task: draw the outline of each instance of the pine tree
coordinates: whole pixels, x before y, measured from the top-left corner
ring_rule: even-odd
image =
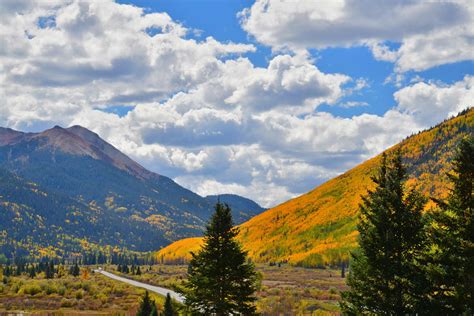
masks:
[[[34,266],[33,264],[30,268],[29,273],[30,278],[35,278],[36,276],[36,271]]]
[[[376,175],[372,179],[376,185],[375,190],[368,192],[360,207],[360,221],[358,225],[359,235],[359,249],[352,253],[351,271],[347,280],[350,290],[343,293],[343,301],[341,305],[344,313],[350,315],[368,314],[387,315],[401,315],[412,313],[418,308],[421,294],[422,283],[417,280],[423,280],[423,275],[415,261],[426,245],[426,240],[421,212],[425,204],[425,199],[415,190],[408,191],[404,188],[405,170],[402,164],[400,153],[396,152],[389,162],[386,156],[382,157],[382,163]]]
[[[174,309],[172,303],[171,297],[169,293],[167,293],[167,294],[164,307],[164,311],[163,316],[174,316],[175,314]]]
[[[72,266],[71,267],[69,273],[75,277],[78,277],[80,274],[80,269],[77,263],[77,262]]]
[[[155,305],[154,301],[150,298],[148,291],[146,291],[143,297],[138,311],[136,315],[139,316],[150,316],[150,315],[152,312],[153,306]]]
[[[196,254],[193,253],[188,269],[188,278],[183,292],[186,305],[197,314],[214,315],[218,316],[235,314],[252,315],[256,313],[254,304],[255,300],[256,282],[257,277],[253,264],[248,262],[247,255],[235,238],[239,231],[233,225],[231,211],[228,205],[224,205],[218,202],[215,207],[215,211],[206,229],[203,248]]]
[[[50,279],[54,278],[55,270],[53,261],[50,261],[50,264],[46,263],[45,277],[48,279]]]
[[[155,304],[152,306],[152,312],[151,310],[150,316],[158,316],[158,311]]]
[[[426,299],[429,303],[427,310],[441,314],[470,315],[474,314],[474,196],[473,192],[474,184],[474,136],[461,141],[454,159],[452,172],[449,176],[453,186],[446,201],[435,200],[439,204],[439,209],[430,214],[432,219],[430,223],[429,234],[433,247],[427,257],[426,265],[431,287]]]

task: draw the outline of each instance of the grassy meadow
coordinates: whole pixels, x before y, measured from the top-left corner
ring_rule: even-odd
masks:
[[[58,273],[54,279],[47,279],[41,274],[32,279],[27,275],[1,277],[0,290],[0,315],[22,312],[38,315],[135,315],[139,302],[144,290],[110,279],[87,268],[82,268],[81,276],[75,277],[67,273]],[[161,296],[151,294],[161,309],[164,301]]]
[[[325,268],[321,269],[313,269],[283,265],[258,264],[256,267],[261,279],[261,287],[257,294],[257,303],[258,311],[264,315],[339,315],[338,301],[340,297],[340,291],[346,289],[345,279],[341,277],[340,269]],[[142,275],[118,274],[138,281],[177,290],[186,278],[187,265],[156,265],[149,267],[141,267]]]
[[[67,269],[60,268],[54,279],[46,279],[41,273],[32,279],[27,274],[18,276],[0,277],[0,315],[22,311],[36,315],[134,315],[137,309],[144,290],[108,278],[100,274],[92,272],[92,267],[86,268],[82,267],[80,276],[74,277],[67,273]],[[312,269],[282,265],[257,264],[257,270],[261,278],[261,286],[257,294],[257,303],[258,311],[264,315],[339,315],[338,303],[340,290],[345,289],[345,279],[341,277],[341,269]],[[140,266],[141,275],[134,275],[117,272],[117,265],[105,265],[104,269],[122,276],[142,282],[175,290],[179,287],[186,278],[187,265],[164,265]],[[164,302],[163,297],[150,293],[161,310]]]

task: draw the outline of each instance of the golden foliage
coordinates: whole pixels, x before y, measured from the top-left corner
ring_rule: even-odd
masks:
[[[303,195],[279,205],[259,215],[240,225],[240,233],[238,237],[253,260],[257,262],[288,262],[295,265],[312,266],[348,260],[349,251],[357,246],[357,234],[356,227],[359,204],[363,195],[374,186],[370,178],[380,161],[382,155],[378,155]],[[427,197],[444,197],[449,189],[449,182],[446,175],[450,169],[450,163],[457,143],[467,134],[474,134],[474,108],[431,129],[410,137],[385,152],[389,154],[396,150],[400,150],[408,170],[407,186],[419,188]],[[197,237],[178,241],[159,251],[157,256],[165,262],[189,258],[189,252],[198,250],[201,242]],[[433,207],[433,203],[429,202],[427,208]]]
[[[179,240],[168,246],[159,251],[158,256],[158,260],[162,263],[172,264],[176,263],[180,263],[188,261],[191,257],[191,252],[197,252],[201,247],[203,242],[203,238],[199,237],[195,237],[193,238],[188,238]]]

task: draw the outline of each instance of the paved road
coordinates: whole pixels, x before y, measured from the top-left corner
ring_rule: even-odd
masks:
[[[169,293],[172,299],[176,300],[178,302],[183,303],[185,298],[181,295],[171,290],[165,288],[154,286],[144,283],[125,278],[103,270],[97,270],[97,269],[93,271],[99,273],[100,273],[112,279],[123,282],[127,283],[134,286],[144,288],[152,292],[165,296]]]

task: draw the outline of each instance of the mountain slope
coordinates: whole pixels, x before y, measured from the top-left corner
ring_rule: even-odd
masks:
[[[310,266],[347,260],[349,251],[356,246],[356,228],[358,209],[361,198],[373,185],[370,178],[380,161],[382,155],[378,155],[307,193],[269,210],[240,225],[240,233],[238,237],[253,259],[258,262],[285,261],[299,265]],[[389,154],[395,150],[400,149],[408,169],[409,178],[406,184],[419,187],[426,196],[440,197],[446,194],[448,187],[446,174],[450,167],[449,163],[454,153],[454,149],[459,140],[469,134],[474,135],[474,109],[470,109],[451,119],[446,121],[431,129],[410,137],[385,152]],[[175,260],[180,256],[189,257],[185,249],[198,250],[200,240],[191,239],[177,242],[161,250],[157,255],[162,261]]]
[[[74,199],[68,196],[45,189],[39,185],[0,168],[0,236],[0,252],[9,256],[13,253],[17,255],[43,255],[54,256],[67,252],[78,252],[94,247],[110,245],[135,249],[142,245],[161,243],[167,243],[167,241],[159,230],[153,229],[148,223],[132,221],[125,217],[116,216],[113,212]]]
[[[131,250],[144,251],[154,250],[181,238],[201,235],[208,217],[212,214],[213,206],[208,200],[180,186],[169,178],[147,170],[92,132],[80,126],[65,128],[55,127],[40,133],[25,133],[0,127],[0,211],[0,235],[4,236],[0,242],[0,251],[8,254],[13,252],[61,254],[89,247],[126,247]],[[242,215],[236,211],[235,215],[238,219]]]
[[[11,243],[13,239],[21,241],[21,248],[31,250],[33,241],[44,241],[32,248],[39,249],[50,246],[59,251],[68,251],[77,250],[77,245],[84,241],[103,246],[107,245],[125,247],[135,250],[146,251],[155,249],[177,239],[200,234],[206,220],[212,212],[212,207],[204,198],[180,186],[169,178],[148,171],[90,131],[78,126],[65,129],[57,126],[41,133],[23,133],[7,129],[0,129],[0,168],[4,175],[0,180],[3,192],[0,201],[3,205],[14,205],[20,215],[0,222],[0,231],[9,237],[6,243]],[[30,230],[24,218],[30,216],[39,228],[44,226],[46,231]],[[43,194],[25,198],[31,196],[29,184],[38,187]],[[10,221],[16,221],[25,225],[18,224],[14,230]],[[17,186],[8,185],[12,178],[17,182]],[[42,240],[43,233],[52,238]]]
[[[232,208],[233,218],[236,223],[242,223],[259,214],[267,209],[261,207],[260,205],[253,201],[247,198],[238,195],[230,194],[223,194],[219,195],[211,195],[204,197],[211,205],[215,205],[218,201],[218,200],[222,203],[228,204]]]

